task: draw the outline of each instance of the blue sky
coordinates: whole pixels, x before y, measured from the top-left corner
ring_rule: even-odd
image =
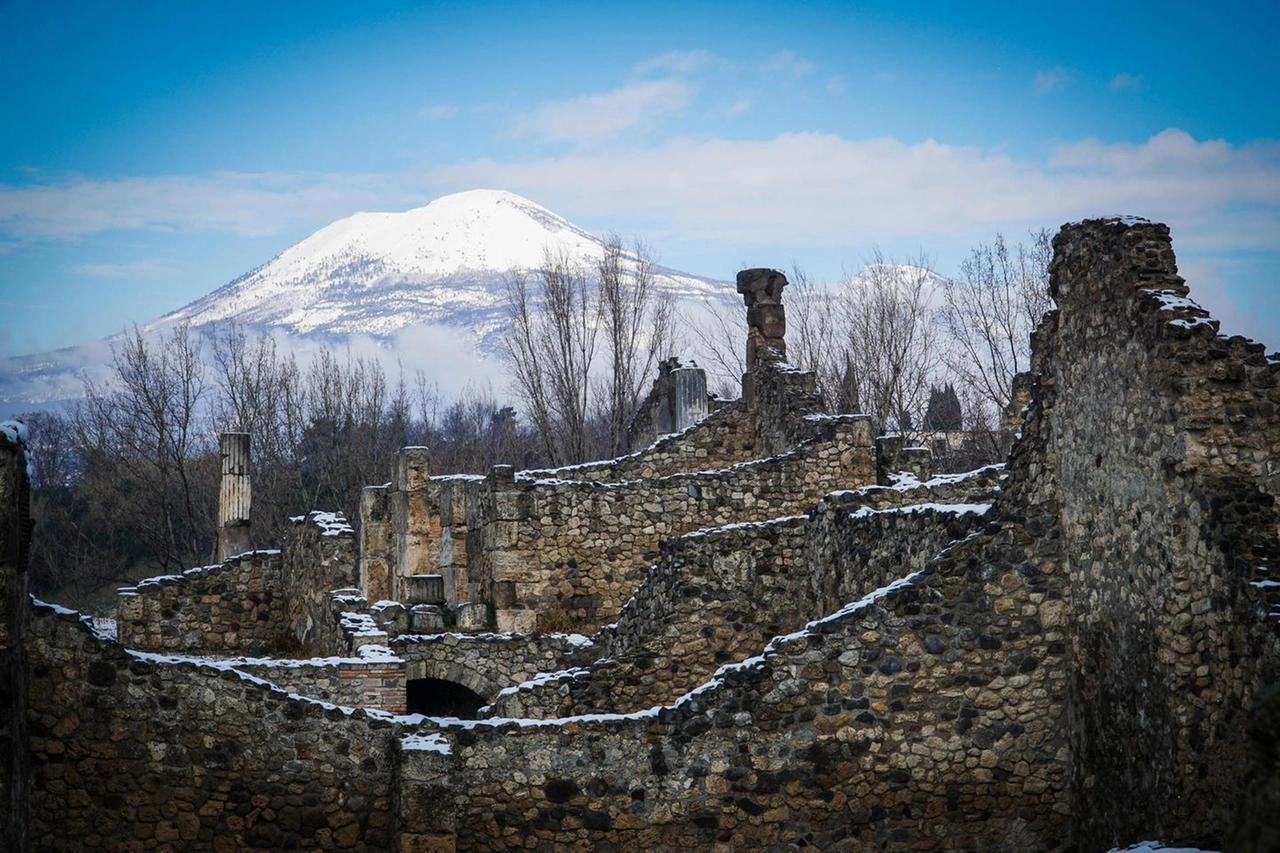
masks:
[[[952,272],[973,243],[1092,215],[1135,214],[1168,222],[1192,292],[1233,331],[1280,344],[1280,73],[1273,41],[1280,28],[1280,3],[961,4],[543,3],[0,2],[0,356],[71,345],[168,312],[246,272],[319,227],[358,210],[402,210],[452,191],[488,186],[521,193],[588,229],[644,237],[668,266],[728,280],[741,265],[800,266],[827,280],[857,269],[875,246],[901,257],[924,249],[943,273]]]

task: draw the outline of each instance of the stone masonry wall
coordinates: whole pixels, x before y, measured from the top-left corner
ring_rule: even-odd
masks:
[[[654,478],[696,470],[715,470],[761,458],[757,450],[754,417],[739,400],[724,405],[693,426],[681,432],[660,437],[651,445],[619,458],[552,469],[534,469],[520,472],[520,476],[531,479],[587,480],[598,482],[616,482]]]
[[[852,492],[825,499],[811,515],[698,531],[664,543],[661,557],[615,623],[601,632],[591,652],[601,660],[582,662],[556,677],[541,675],[531,683],[504,691],[492,708],[494,717],[549,718],[601,712],[630,712],[673,701],[694,685],[706,681],[720,665],[750,657],[773,636],[784,634],[927,565],[944,548],[982,523],[989,504],[949,506],[928,502],[891,510],[847,509]],[[981,493],[984,477],[979,472],[970,488]],[[929,497],[927,488],[913,489],[917,500]],[[962,478],[953,478],[949,491],[958,490]]]
[[[236,670],[262,679],[290,693],[346,707],[376,708],[395,714],[404,714],[406,709],[406,662],[391,654],[369,654],[360,658],[322,658],[302,660],[243,659],[224,662]]]
[[[493,596],[500,631],[593,627],[617,615],[622,604],[639,585],[661,539],[700,528],[806,512],[825,494],[838,487],[875,481],[868,422],[860,417],[828,420],[822,424],[823,434],[785,455],[724,470],[674,475],[651,481],[611,484],[564,481],[517,481],[503,486],[491,477],[481,495],[481,517],[485,519],[481,551],[469,556],[480,561],[480,574],[493,578]]]
[[[392,848],[392,744],[401,734],[401,725],[358,709],[350,713],[298,699],[233,671],[192,663],[165,664],[97,638],[74,614],[63,615],[43,606],[36,610],[29,641],[32,677],[30,698],[31,834],[33,850],[157,850],[223,851],[302,849],[380,851]]]
[[[0,429],[0,849],[22,853],[27,849],[27,803],[30,754],[26,747],[28,670],[25,638],[28,631],[28,551],[31,529],[29,511],[29,482],[24,448],[16,431]]]
[[[1015,524],[968,540],[927,571],[772,644],[759,659],[722,669],[716,681],[663,710],[627,717],[564,720],[535,726],[498,722],[450,731],[457,784],[453,810],[459,850],[536,849],[712,849],[718,842],[775,849],[799,845],[816,849],[889,850],[1059,849],[1069,810],[1062,713],[1067,688],[1065,636],[1053,621],[1061,612],[1058,577],[1026,571],[1030,538]],[[398,783],[402,789],[418,784],[407,764]]]
[[[391,639],[390,646],[396,656],[405,660],[407,679],[434,678],[461,684],[487,700],[491,700],[503,689],[529,679],[540,673],[558,671],[573,654],[590,652],[593,643],[582,635],[547,633],[520,635],[484,633],[478,634],[448,633],[435,635],[405,635]]]
[[[131,588],[122,588],[117,599],[118,638],[122,645],[142,650],[262,655],[278,647],[287,633],[282,592],[282,554],[278,551],[257,551],[233,557],[220,565],[191,569],[182,574],[152,577]]]
[[[1062,524],[1074,593],[1072,740],[1078,840],[1087,850],[1154,837],[1183,842],[1219,843],[1238,798],[1246,751],[1245,716],[1258,688],[1280,676],[1280,653],[1266,598],[1266,566],[1276,566],[1280,529],[1275,500],[1280,450],[1280,364],[1258,344],[1217,336],[1217,324],[1188,300],[1165,226],[1112,220],[1065,226],[1056,239],[1051,285],[1062,310],[1042,334],[1053,334],[1058,356],[1042,368],[1039,383],[1052,383],[1057,397],[1051,450],[1062,495]]]
[[[355,587],[357,580],[357,558],[355,533],[341,513],[313,511],[307,515],[293,518],[283,549],[282,586],[284,621],[289,633],[301,648],[310,648],[317,644],[323,631],[323,624],[330,620],[330,593],[335,589]]]

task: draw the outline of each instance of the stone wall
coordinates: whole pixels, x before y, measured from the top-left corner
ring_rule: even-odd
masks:
[[[854,493],[838,493],[809,515],[697,531],[664,543],[661,556],[613,625],[601,631],[591,652],[599,659],[588,663],[579,654],[571,669],[505,690],[493,704],[492,716],[542,719],[605,712],[630,712],[673,701],[693,685],[707,680],[720,665],[752,656],[774,636],[784,634],[927,565],[952,542],[967,535],[982,522],[990,504],[947,505],[923,502],[933,495],[926,486],[894,494],[911,494],[922,503],[896,509],[849,509]],[[984,472],[977,472],[968,484],[970,493],[983,493]],[[963,489],[966,479],[956,477],[944,484],[948,494]]]
[[[539,673],[557,671],[575,654],[590,653],[592,642],[582,635],[549,633],[535,634],[468,634],[449,633],[434,635],[408,635],[392,638],[390,646],[395,655],[405,660],[407,679],[433,678],[461,684],[487,700],[491,700],[503,689],[531,678]]]
[[[1031,539],[1016,525],[955,546],[944,561],[768,647],[760,658],[722,669],[716,680],[665,709],[622,718],[583,718],[539,726],[497,722],[450,732],[459,794],[453,802],[459,850],[598,849],[710,849],[717,844],[889,850],[1059,849],[1069,813],[1063,710],[1067,687],[1065,636],[1055,621],[1062,611],[1053,579],[1025,571]]]
[[[317,647],[324,630],[323,625],[331,619],[330,602],[332,590],[355,587],[357,580],[357,542],[354,532],[341,513],[314,511],[307,515],[293,518],[283,549],[282,577],[283,617],[286,629],[300,648]]]
[[[519,472],[521,477],[532,479],[586,480],[600,482],[617,482],[654,478],[696,470],[715,470],[760,458],[755,433],[755,419],[740,401],[729,401],[693,426],[681,432],[660,437],[649,446],[619,458],[552,469],[536,469]]]
[[[216,851],[303,849],[385,850],[391,849],[392,743],[401,733],[400,725],[362,710],[347,712],[297,698],[227,668],[191,663],[164,663],[164,657],[128,652],[95,636],[77,617],[38,607],[28,641],[32,674],[30,699],[31,835],[33,850],[89,849],[134,850],[174,849]]]
[[[660,539],[700,528],[806,512],[828,491],[847,485],[874,481],[869,422],[861,417],[823,421],[821,438],[812,439],[785,455],[716,471],[674,475],[650,481],[610,484],[568,481],[487,480],[481,494],[482,550],[470,556],[481,561],[480,574],[491,577],[499,630],[590,629],[616,616],[624,602],[639,585],[656,554]]]
[[[27,850],[27,806],[30,753],[27,749],[27,660],[24,639],[28,631],[29,612],[27,586],[31,527],[29,511],[30,489],[25,452],[18,430],[0,428],[0,849],[17,853]]]
[[[1280,363],[1257,344],[1216,335],[1218,325],[1190,301],[1176,267],[1167,227],[1145,223],[1093,221],[1065,227],[1056,238],[1051,284],[1061,310],[1039,335],[1053,338],[1054,356],[1036,379],[1054,388],[1053,435],[1049,447],[1061,493],[1064,544],[1073,588],[1072,758],[1079,840],[1086,850],[1153,837],[1213,843],[1221,839],[1239,795],[1246,752],[1245,715],[1259,687],[1280,677],[1275,623],[1267,621],[1266,566],[1277,566],[1277,476],[1280,455]]]
[[[377,653],[371,648],[366,648],[364,656],[356,658],[321,658],[300,660],[258,659],[232,659],[224,663],[236,670],[262,679],[290,693],[346,707],[376,708],[395,714],[403,714],[406,709],[406,661],[394,655]]]
[[[152,651],[195,652],[261,655],[278,648],[287,633],[283,617],[282,574],[283,559],[280,551],[257,551],[233,557],[220,565],[191,569],[179,575],[157,576],[120,590],[117,600],[118,641],[127,647]]]

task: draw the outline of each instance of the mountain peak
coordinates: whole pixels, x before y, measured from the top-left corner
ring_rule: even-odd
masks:
[[[502,297],[503,281],[509,270],[540,270],[548,250],[590,270],[603,255],[604,243],[551,211],[522,196],[503,190],[477,189],[439,197],[424,206],[401,212],[360,212],[337,221],[317,231],[242,278],[161,319],[159,323],[186,321],[195,326],[232,319],[254,327],[282,327],[292,333],[367,334],[382,337],[419,322],[485,314],[490,325]],[[663,274],[661,285],[675,292],[701,291],[706,282],[676,273]]]

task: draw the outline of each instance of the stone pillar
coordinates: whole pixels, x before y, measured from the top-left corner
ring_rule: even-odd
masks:
[[[395,546],[387,486],[366,486],[361,490],[359,544],[359,580],[361,592],[368,601],[374,602],[389,599]]]
[[[389,598],[399,600],[404,596],[404,578],[414,575],[432,573],[438,566],[439,517],[431,492],[439,490],[433,487],[430,478],[430,452],[428,447],[403,447],[394,456],[392,490],[389,496],[389,506],[395,541],[395,569],[388,592]]]
[[[708,415],[707,406],[706,375],[704,370],[694,365],[677,367],[670,372],[671,383],[672,421],[673,432],[680,432],[696,424]]]
[[[250,454],[250,434],[241,432],[230,432],[221,434],[220,443],[222,472],[219,501],[217,560],[220,564],[232,556],[252,550],[250,521],[251,491],[249,470]]]
[[[754,406],[755,397],[751,375],[758,361],[763,359],[786,360],[785,336],[786,328],[782,292],[788,283],[784,273],[766,268],[754,268],[739,272],[737,276],[737,291],[743,296],[747,311],[748,332],[746,350],[746,370],[743,381],[743,398],[749,409]]]

